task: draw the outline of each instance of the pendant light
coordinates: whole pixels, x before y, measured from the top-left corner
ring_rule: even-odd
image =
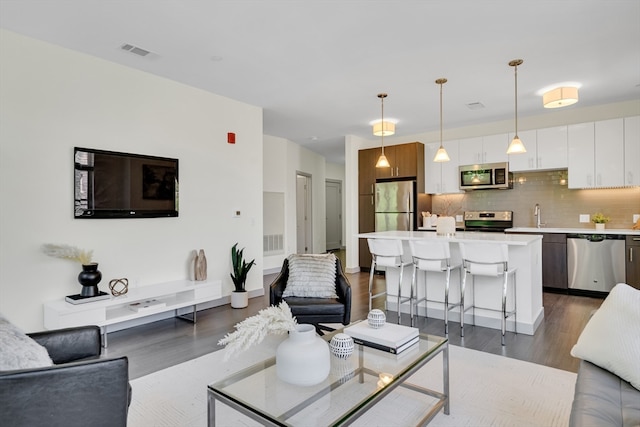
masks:
[[[445,162],[450,161],[448,154],[443,146],[443,140],[442,135],[443,123],[442,119],[443,111],[443,105],[442,100],[443,96],[442,88],[443,84],[447,82],[447,78],[440,78],[435,81],[435,83],[440,85],[440,146],[433,160],[435,162]]]
[[[518,136],[518,116],[517,99],[518,101],[517,91],[518,87],[517,82],[517,67],[523,63],[523,59],[516,59],[509,62],[508,65],[514,67],[515,77],[515,135],[508,148],[507,154],[516,154],[525,153],[526,149],[524,145]]]
[[[384,140],[385,132],[384,127],[380,133],[381,139],[381,145],[382,149],[381,154],[376,164],[376,168],[383,168],[390,167],[390,164],[387,159],[384,153]],[[384,124],[384,99],[388,95],[385,93],[381,93],[376,96],[381,99],[381,124]],[[375,130],[375,124],[374,126],[374,132]]]

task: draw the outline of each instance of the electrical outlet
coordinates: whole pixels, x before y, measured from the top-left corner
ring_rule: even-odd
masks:
[[[582,223],[589,223],[590,221],[590,215],[588,214],[580,214],[579,218],[579,222]]]
[[[455,220],[456,218],[456,222],[460,223],[463,222],[463,215],[456,215]]]
[[[633,217],[633,223],[635,224],[640,218],[640,214],[634,214]]]

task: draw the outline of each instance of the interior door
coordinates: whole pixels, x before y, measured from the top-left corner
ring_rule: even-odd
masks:
[[[341,216],[342,208],[341,198],[342,196],[342,183],[339,181],[326,180],[326,190],[325,194],[326,200],[326,249],[329,250],[340,249],[342,245],[342,214]]]
[[[312,252],[312,243],[311,196],[311,176],[298,173],[296,176],[296,227],[297,253],[302,254]]]

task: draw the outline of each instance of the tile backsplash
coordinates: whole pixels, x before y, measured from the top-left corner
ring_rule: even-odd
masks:
[[[640,187],[580,190],[567,188],[567,170],[554,170],[556,171],[514,173],[514,188],[510,190],[491,190],[473,191],[462,194],[456,194],[433,196],[432,201],[433,214],[462,215],[464,211],[475,210],[513,210],[514,227],[535,227],[534,209],[536,202],[541,207],[541,222],[548,228],[581,228],[590,229],[594,228],[593,223],[579,223],[580,214],[594,215],[598,211],[611,218],[606,228],[631,228],[633,224],[633,214],[640,214]]]

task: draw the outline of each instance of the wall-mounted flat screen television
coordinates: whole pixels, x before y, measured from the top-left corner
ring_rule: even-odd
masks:
[[[74,218],[133,218],[178,217],[178,159],[74,147]]]

